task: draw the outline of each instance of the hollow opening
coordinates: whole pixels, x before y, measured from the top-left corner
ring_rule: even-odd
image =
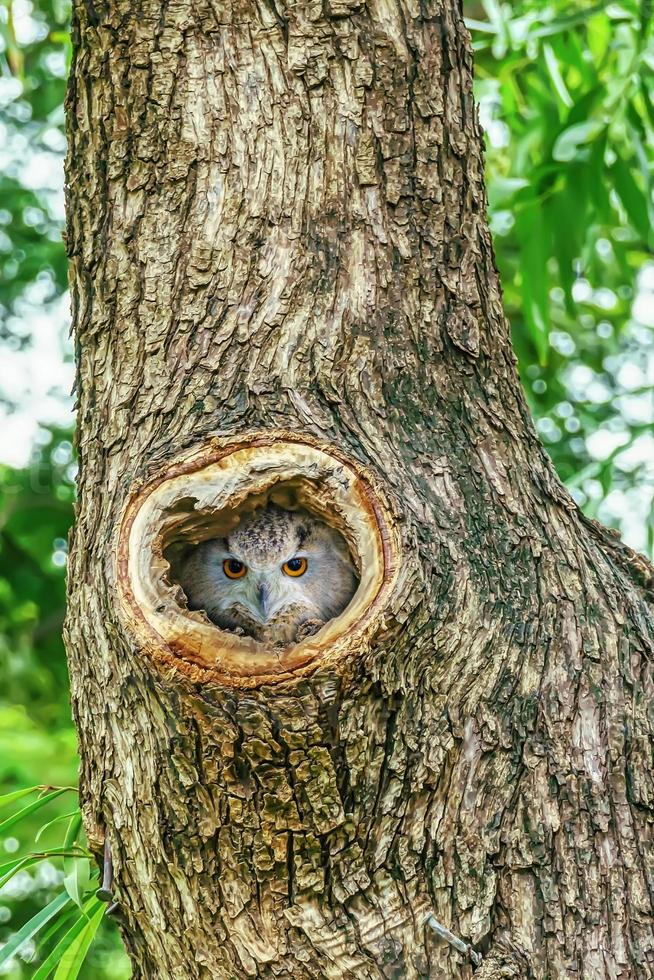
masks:
[[[176,508],[182,518],[167,541],[162,540],[162,554],[168,566],[163,585],[182,588],[174,592],[182,608],[204,614],[209,622],[225,632],[279,649],[318,634],[327,624],[345,612],[360,586],[363,559],[356,549],[356,541],[341,514],[326,505],[317,482],[300,477],[275,483],[264,491],[247,496],[241,503],[218,510],[198,509],[196,500],[185,502],[193,507]]]
[[[129,626],[143,641],[143,650],[158,659],[206,672],[226,683],[250,685],[289,676],[321,659],[343,656],[371,632],[394,573],[394,536],[383,504],[367,473],[355,462],[309,439],[256,435],[235,445],[215,440],[174,464],[134,495],[126,511],[119,541],[117,578]],[[242,579],[250,588],[229,593],[240,613],[230,617],[213,594],[225,585],[224,562],[230,559],[247,567]],[[234,566],[236,585],[243,570]],[[266,624],[262,605],[272,612]]]

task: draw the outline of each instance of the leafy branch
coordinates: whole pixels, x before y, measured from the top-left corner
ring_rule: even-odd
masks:
[[[36,958],[42,960],[33,975],[33,980],[73,980],[78,976],[107,909],[106,904],[97,897],[98,877],[97,870],[92,871],[93,854],[79,841],[82,830],[81,812],[76,808],[51,819],[40,828],[34,839],[35,843],[54,826],[68,821],[61,843],[53,847],[30,851],[0,866],[0,893],[15,876],[40,862],[62,863],[64,875],[61,892],[20,927],[0,948],[0,971],[32,941],[37,940]],[[0,820],[0,835],[25,824],[38,812],[66,793],[77,793],[74,787],[34,786],[12,792],[0,797],[0,811],[9,810],[31,795],[36,795],[36,799]]]

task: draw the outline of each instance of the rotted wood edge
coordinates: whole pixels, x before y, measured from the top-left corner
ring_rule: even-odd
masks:
[[[325,665],[343,664],[369,646],[373,637],[383,627],[383,612],[395,590],[399,565],[400,543],[399,534],[385,495],[374,477],[363,465],[334,446],[310,436],[285,430],[270,430],[263,432],[249,432],[236,437],[218,434],[140,480],[129,495],[118,526],[115,565],[119,613],[123,626],[140,652],[164,672],[180,672],[197,685],[215,684],[226,687],[251,688],[297,681]],[[345,613],[332,621],[331,628],[324,638],[310,638],[277,654],[268,655],[260,670],[255,665],[245,672],[238,669],[220,669],[197,655],[181,638],[171,642],[151,625],[133,593],[130,576],[130,537],[135,519],[152,493],[165,483],[177,477],[195,473],[240,451],[278,446],[285,443],[317,450],[354,474],[359,496],[364,505],[363,517],[378,538],[382,562],[381,581],[362,612],[344,631],[335,632]],[[226,639],[220,644],[222,661],[230,661],[230,647],[239,645],[237,639],[213,626],[213,631]]]

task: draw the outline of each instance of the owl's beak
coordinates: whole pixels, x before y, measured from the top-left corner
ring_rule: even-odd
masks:
[[[261,582],[258,588],[257,597],[262,616],[264,622],[268,622],[270,607],[270,598],[269,587],[267,583]]]

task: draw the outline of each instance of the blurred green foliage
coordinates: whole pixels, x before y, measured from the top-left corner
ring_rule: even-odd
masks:
[[[74,474],[71,428],[62,431],[43,419],[24,467],[18,468],[0,464],[0,794],[36,784],[77,786],[77,739],[71,724],[66,667],[61,635],[64,607],[67,537],[73,514]],[[62,238],[62,160],[65,149],[63,103],[70,52],[67,30],[70,11],[66,0],[0,0],[0,408],[5,408],[4,426],[10,427],[23,406],[15,404],[12,355],[34,346],[42,324],[35,321],[36,312],[50,316],[53,330],[60,330],[56,306],[66,287],[66,264]],[[21,868],[0,889],[0,947],[54,900],[63,904],[60,912],[22,945],[10,962],[0,965],[0,974],[14,980],[34,976],[58,943],[68,958],[52,964],[57,977],[76,975],[81,954],[104,909],[92,898],[93,881],[86,889],[86,920],[64,887],[83,889],[89,859],[52,857]],[[75,791],[60,794],[7,828],[6,820],[33,801],[31,796],[0,808],[0,882],[10,865],[34,849],[45,852],[61,846],[70,828],[71,817],[50,824],[35,845],[40,828],[78,808]],[[113,924],[105,918],[79,974],[87,980],[124,980],[131,972]]]
[[[100,923],[104,907],[92,897],[98,882],[86,881],[91,866],[87,855],[77,859],[48,855],[49,850],[62,847],[77,812],[77,755],[75,734],[71,724],[61,632],[64,607],[64,576],[68,529],[71,523],[74,486],[70,434],[46,430],[40,446],[35,447],[30,466],[20,470],[0,465],[0,787],[8,792],[32,785],[38,780],[56,786],[71,786],[74,791],[48,798],[45,806],[32,809],[34,804],[28,797],[4,808],[0,798],[0,943],[10,940],[17,927],[31,923],[51,901],[65,901],[57,915],[20,948],[7,975],[11,980],[31,976],[49,952],[67,953],[74,966],[60,976],[70,976],[86,940]],[[112,923],[105,919],[79,976],[120,980],[131,975]],[[90,925],[67,892],[70,877],[78,886]],[[35,849],[46,854],[46,859],[24,867],[18,861]],[[22,807],[24,815],[16,824],[10,821]],[[5,969],[0,948],[0,974]]]
[[[466,6],[475,49],[477,98],[486,135],[490,216],[508,315],[523,382],[538,428],[559,472],[588,514],[620,528],[634,546],[653,552],[654,441],[652,437],[654,364],[653,168],[654,164],[654,52],[650,0],[610,3],[525,0],[510,4],[486,0]]]
[[[534,0],[487,0],[464,5],[476,52],[478,101],[486,134],[490,216],[520,371],[536,422],[558,470],[588,512],[622,528],[635,544],[652,551],[651,503],[654,492],[654,440],[650,432],[654,411],[654,263],[652,256],[654,133],[654,58],[649,0],[606,4]],[[73,514],[74,472],[70,431],[56,427],[42,414],[28,461],[21,467],[0,466],[0,794],[37,784],[75,786],[76,746],[70,718],[61,631],[67,532]],[[58,331],[57,304],[65,291],[65,257],[61,240],[62,214],[63,97],[70,54],[66,31],[69,13],[66,0],[0,0],[0,408],[5,408],[5,426],[13,426],[22,408],[8,384],[12,353],[29,351],[37,342],[36,312],[40,310]],[[0,891],[0,943],[5,942],[62,892],[67,869],[60,857],[22,868]],[[65,792],[3,831],[0,812],[0,867],[36,848],[57,848],[66,840],[71,817],[51,825],[34,845],[40,826],[75,809]],[[112,926],[105,919],[80,976],[105,980],[127,977],[130,971]],[[33,975],[79,913],[71,901],[62,907],[62,931],[40,945],[28,940],[4,972],[13,980]]]

